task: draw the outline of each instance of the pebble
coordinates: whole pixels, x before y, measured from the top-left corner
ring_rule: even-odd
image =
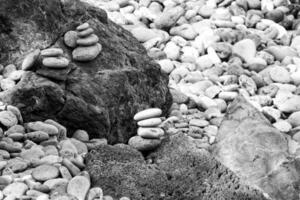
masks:
[[[22,70],[15,70],[17,71],[13,71],[13,72],[9,74],[8,79],[10,79],[14,81],[19,81],[22,77],[24,73],[24,71]]]
[[[73,134],[73,136],[72,137],[78,140],[83,142],[87,142],[89,141],[89,137],[88,133],[84,130],[76,130]]]
[[[17,68],[14,64],[10,64],[8,65],[3,69],[2,74],[4,78],[8,78],[8,77],[10,74],[11,73],[17,70]]]
[[[96,44],[91,46],[83,47],[78,47],[73,50],[72,55],[73,59],[77,61],[85,62],[93,60],[98,56],[102,49],[102,45],[98,43]]]
[[[143,138],[140,136],[134,136],[129,139],[128,144],[129,145],[136,149],[140,151],[148,151],[156,149],[161,144],[161,140],[159,139],[147,139]]]
[[[287,121],[293,126],[291,127],[295,127],[300,126],[300,111],[296,111],[298,112],[294,112],[288,117]]]
[[[300,96],[293,95],[293,96],[285,100],[281,103],[277,104],[278,109],[283,112],[290,113],[297,112],[295,111],[300,111]],[[276,103],[275,101],[274,103]]]
[[[161,124],[162,122],[163,121],[159,118],[148,118],[150,119],[146,119],[139,121],[138,122],[138,126],[145,127],[155,127]]]
[[[87,196],[86,200],[102,199],[103,199],[103,192],[101,188],[99,187],[94,187],[90,189],[87,195]]]
[[[161,71],[166,72],[164,73],[170,74],[174,69],[175,68],[171,60],[169,59],[162,59],[164,60],[159,60],[158,63],[160,65],[161,69]]]
[[[35,180],[42,182],[52,179],[57,178],[59,175],[59,170],[55,167],[51,165],[43,164],[45,165],[41,165],[33,169],[32,176]]]
[[[46,57],[58,57],[63,55],[63,50],[60,48],[50,48],[42,50],[41,49],[40,55]]]
[[[76,27],[77,32],[78,31],[82,31],[88,29],[90,27],[89,23],[85,22],[87,23],[84,23]]]
[[[77,41],[78,37],[81,32],[77,33],[76,31],[69,31],[65,33],[64,37],[64,41],[65,45],[71,48],[75,48],[77,45]]]
[[[297,52],[291,47],[287,46],[272,46],[267,48],[264,50],[274,56],[275,60],[282,61],[285,57],[289,56],[294,57],[298,56]]]
[[[16,84],[15,81],[7,78],[3,79],[0,81],[1,88],[3,91],[12,89],[14,88]]]
[[[269,74],[270,72],[270,76],[271,78],[274,82],[283,83],[288,83],[292,80],[291,79],[289,72],[283,67],[279,66],[276,66],[271,68]]]
[[[94,34],[92,34],[84,38],[78,38],[76,42],[78,44],[76,45],[83,46],[91,46],[96,44],[99,40],[98,36]]]
[[[17,182],[13,183],[4,188],[3,193],[6,196],[12,196],[10,195],[14,196],[14,200],[16,198],[21,198],[25,193],[28,189],[28,186],[25,184],[21,182]]]
[[[232,50],[232,54],[235,55],[239,56],[241,58],[246,62],[248,62],[255,57],[256,51],[256,46],[253,40],[249,39],[244,39],[234,44]]]
[[[77,197],[78,200],[85,200],[86,197],[91,185],[90,181],[85,177],[83,176],[74,176],[69,182],[67,188],[67,193],[76,197]]]
[[[57,57],[46,57],[48,58],[44,58],[42,62],[44,66],[51,68],[59,68],[57,69],[66,68],[69,64],[69,60],[67,58],[61,57],[55,58]]]
[[[134,119],[135,121],[139,121],[152,118],[158,117],[162,114],[162,110],[158,108],[150,108],[139,112],[134,115]]]
[[[27,128],[32,131],[42,131],[46,133],[50,136],[58,135],[58,128],[55,126],[44,122],[38,121],[34,122],[30,122],[27,124]]]
[[[9,111],[0,111],[0,123],[6,127],[9,127],[7,128],[17,125],[18,121],[17,117],[15,116],[13,112]]]
[[[32,68],[34,64],[38,58],[40,54],[40,49],[37,49],[33,51],[26,55],[22,63],[21,68],[22,70],[26,71]]]
[[[185,11],[184,10],[181,6],[177,6],[169,9],[164,9],[164,10],[154,21],[155,27],[160,29],[164,28],[168,28],[172,26],[178,21],[181,16],[183,16]]]
[[[139,127],[137,131],[137,135],[141,136],[142,138],[149,139],[160,139],[164,134],[164,133],[163,129],[159,128],[145,128]]]
[[[135,38],[140,42],[145,42],[150,40],[154,38],[160,37],[160,35],[158,33],[151,29],[144,27],[137,27],[135,28],[134,28],[130,31]]]
[[[85,37],[89,36],[94,33],[94,30],[92,28],[88,28],[84,30],[83,30],[79,32],[78,31],[78,36],[82,38]],[[76,47],[77,33],[76,31],[72,31],[76,33],[76,39],[75,38],[74,36],[75,36],[75,35],[73,32],[72,35],[73,33],[74,35],[73,37],[75,40],[75,45]],[[70,32],[69,34],[72,34]],[[73,40],[72,41],[73,43]]]

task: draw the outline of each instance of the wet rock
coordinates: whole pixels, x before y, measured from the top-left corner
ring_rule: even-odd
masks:
[[[128,142],[128,146],[129,145],[134,148],[140,151],[150,151],[155,149],[160,145],[161,141],[160,139],[149,139],[143,138],[140,136],[135,136],[131,138],[130,138]]]

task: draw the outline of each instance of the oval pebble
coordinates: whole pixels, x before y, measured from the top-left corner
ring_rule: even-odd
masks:
[[[78,37],[78,33],[75,31],[69,31],[65,33],[64,38],[64,42],[66,46],[73,48],[75,48],[77,45],[76,40],[77,42]]]
[[[161,140],[159,139],[147,139],[143,138],[140,136],[134,136],[129,139],[128,144],[129,145],[134,148],[140,151],[148,151],[156,149],[161,143]]]
[[[90,27],[89,23],[86,22],[76,27],[77,32],[78,31],[82,31],[89,28]]]
[[[87,28],[89,29],[86,29],[82,31],[78,32],[78,36],[81,37],[86,37],[94,33],[94,30],[91,28]]]
[[[40,54],[40,50],[38,49],[35,50],[31,52],[27,55],[26,56],[23,61],[21,67],[22,70],[26,71],[32,68],[32,67],[38,58]]]
[[[57,128],[53,125],[39,121],[35,121],[37,122],[30,122],[27,124],[27,128],[32,131],[41,131],[46,132],[50,136],[57,135],[58,133],[58,128]]]
[[[77,61],[87,62],[88,61],[94,60],[98,55],[101,52],[102,48],[101,44],[97,43],[97,44],[91,46],[85,47],[77,47],[77,48],[73,50],[72,55],[73,59]]]
[[[89,35],[90,36],[84,38],[80,38],[76,41],[77,45],[82,46],[91,46],[96,44],[99,40],[98,36],[94,34],[93,34]]]
[[[38,143],[46,140],[50,138],[49,137],[48,133],[41,131],[32,131],[34,132],[30,132],[26,134],[26,137],[34,142],[37,142]]]
[[[140,127],[139,129],[138,127],[137,134],[143,138],[154,139],[158,139],[164,135],[164,133],[163,129],[159,128],[144,128]]]
[[[62,56],[63,54],[63,50],[60,48],[47,48],[49,49],[45,49],[40,52],[41,56],[48,57],[55,57]]]
[[[158,108],[149,108],[151,109],[147,109],[139,112],[134,115],[134,120],[137,121],[138,121],[151,118],[158,117],[162,114],[162,110]]]
[[[46,57],[48,58],[44,58],[42,62],[44,66],[51,68],[66,68],[69,64],[69,60],[67,58],[61,57],[55,58],[57,57]]]
[[[159,118],[149,118],[151,119],[147,119],[139,121],[138,122],[138,126],[145,127],[155,127],[161,124],[162,122],[163,121]]]
[[[32,174],[32,176],[35,180],[43,182],[52,179],[57,178],[59,175],[59,170],[55,167],[51,165],[41,165],[33,169]]]

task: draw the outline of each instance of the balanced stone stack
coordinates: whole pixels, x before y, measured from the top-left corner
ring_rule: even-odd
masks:
[[[83,23],[76,28],[76,31],[69,31],[65,34],[64,39],[65,44],[69,47],[74,48],[75,48],[72,53],[73,59],[77,61],[80,61],[85,62],[90,61],[96,58],[101,51],[102,47],[100,43],[98,43],[99,39],[97,35],[94,34],[94,30],[92,29],[88,23]]]
[[[137,136],[131,137],[128,143],[128,144],[133,147],[139,150],[140,151],[150,151],[156,149],[161,143],[161,139],[164,135],[164,130],[158,126],[162,123],[162,121],[160,117],[162,113],[162,110],[158,108],[151,108],[139,112],[134,116],[134,120],[138,122],[137,123],[139,127],[137,131]]]

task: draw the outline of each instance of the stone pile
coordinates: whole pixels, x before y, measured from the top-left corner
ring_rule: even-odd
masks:
[[[72,138],[66,138],[67,131],[65,127],[53,120],[37,121],[23,124],[23,119],[18,108],[10,105],[1,104],[0,109],[1,136],[0,145],[0,199],[35,199],[39,200],[56,199],[67,199],[90,200],[103,199],[108,200],[113,199],[109,196],[103,196],[103,192],[101,188],[91,186],[91,181],[88,173],[84,169],[85,167],[84,158],[88,151],[94,149],[98,146],[107,143],[107,139],[89,139],[88,133],[83,130],[78,130],[74,133]]]
[[[4,67],[4,66],[0,64],[0,86],[2,91],[8,90],[13,88],[21,79],[24,72],[23,70],[18,70],[16,66],[14,64],[10,64]]]
[[[44,66],[48,68],[59,69],[63,69],[67,68],[69,64],[69,60],[67,58],[63,57],[63,50],[60,48],[47,48],[49,49],[42,50],[40,54],[43,57],[42,62],[43,66]]]
[[[128,144],[133,147],[140,151],[150,151],[155,149],[161,144],[161,140],[164,135],[164,130],[158,126],[161,126],[162,120],[160,117],[162,113],[162,110],[158,108],[150,108],[139,112],[134,116],[134,120],[138,122],[137,123],[139,127],[137,131],[137,136],[131,137],[128,143]]]
[[[94,34],[94,30],[90,27],[89,23],[83,23],[76,28],[76,31],[68,31],[64,36],[64,41],[67,46],[73,48],[75,48],[72,53],[73,59],[77,61],[81,61],[84,62],[90,61],[96,58],[101,51],[102,47],[100,43],[98,43],[99,39],[97,35]]]

